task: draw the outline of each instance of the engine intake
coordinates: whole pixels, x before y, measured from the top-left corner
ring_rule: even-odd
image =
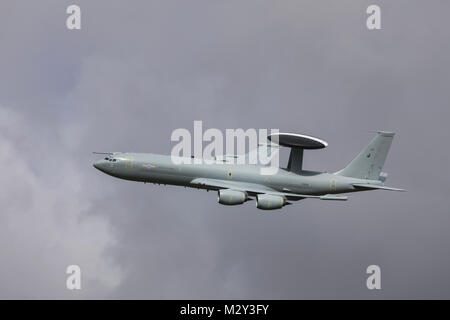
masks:
[[[267,210],[281,209],[286,203],[286,199],[284,197],[276,195],[266,194],[259,194],[261,195],[257,195],[257,198],[256,205],[258,209]]]
[[[218,193],[218,201],[220,204],[227,205],[237,205],[242,204],[249,199],[246,193],[242,191],[238,191],[229,189],[225,189],[223,190],[219,190]]]

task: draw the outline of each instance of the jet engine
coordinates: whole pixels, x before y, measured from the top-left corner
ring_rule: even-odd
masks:
[[[264,194],[260,194],[255,198],[257,198],[256,205],[258,209],[267,210],[279,209],[283,207],[286,203],[286,199],[283,197],[278,195]]]
[[[242,191],[238,191],[229,189],[218,190],[218,201],[220,204],[227,205],[237,205],[242,204],[249,199],[246,193]]]

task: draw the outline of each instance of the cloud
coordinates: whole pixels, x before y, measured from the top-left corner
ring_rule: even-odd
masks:
[[[0,186],[1,192],[0,201],[2,205],[0,219],[0,250],[3,262],[0,267],[1,298],[70,298],[77,297],[90,298],[104,296],[121,282],[121,270],[113,262],[107,251],[115,242],[113,228],[104,216],[89,214],[92,200],[84,192],[86,186],[77,171],[77,166],[68,158],[51,168],[52,176],[41,175],[32,167],[36,160],[42,165],[41,159],[51,155],[36,150],[25,152],[19,151],[22,140],[33,134],[33,130],[29,130],[21,114],[1,106],[0,111],[0,159],[1,175]],[[82,272],[82,290],[78,294],[65,288],[66,268],[72,264],[80,265]]]

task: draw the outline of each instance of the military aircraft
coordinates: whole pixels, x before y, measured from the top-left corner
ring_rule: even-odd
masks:
[[[170,156],[145,153],[93,152],[97,154],[106,154],[105,158],[94,163],[94,167],[107,174],[122,179],[142,182],[182,186],[217,191],[219,203],[225,205],[239,205],[256,198],[256,208],[266,210],[279,209],[295,201],[309,198],[324,200],[347,200],[347,196],[339,195],[345,193],[372,190],[406,191],[401,189],[384,186],[388,174],[381,171],[384,164],[394,136],[392,132],[378,131],[370,143],[343,169],[333,173],[309,171],[302,168],[304,150],[325,148],[328,144],[323,140],[305,135],[289,133],[276,133],[268,136],[271,148],[277,148],[282,146],[291,148],[288,164],[286,168],[279,168],[274,175],[261,175],[261,165],[231,163],[229,156],[218,157],[214,163],[204,163],[198,164],[193,161],[186,161],[186,163],[175,163]]]

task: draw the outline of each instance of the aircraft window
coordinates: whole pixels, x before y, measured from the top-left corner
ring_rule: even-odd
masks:
[[[109,160],[109,158],[107,157],[105,157],[104,160]]]

